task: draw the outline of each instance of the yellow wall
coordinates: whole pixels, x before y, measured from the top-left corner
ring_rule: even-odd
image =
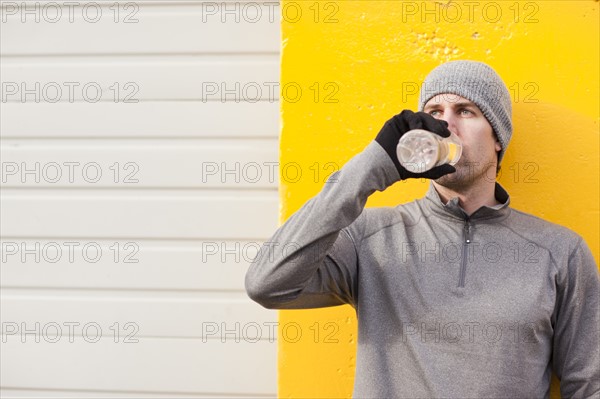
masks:
[[[512,206],[574,229],[586,239],[598,261],[599,255],[599,129],[599,17],[597,1],[522,1],[471,2],[427,1],[294,1],[282,0],[282,58],[281,81],[283,92],[281,100],[281,221],[285,220],[305,202],[320,190],[327,175],[365,147],[374,138],[385,121],[405,108],[416,109],[418,86],[431,69],[442,62],[457,59],[473,59],[489,63],[503,78],[513,95],[515,132],[504,161],[500,181],[512,196]],[[280,311],[279,397],[351,397],[354,375],[356,340],[356,320],[352,307],[346,306],[317,310]],[[383,193],[375,193],[366,206],[396,205],[422,195],[428,182],[411,181],[397,183]]]

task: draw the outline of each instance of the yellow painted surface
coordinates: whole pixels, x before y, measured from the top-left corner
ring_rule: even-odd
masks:
[[[584,237],[598,262],[599,246],[599,18],[598,1],[500,1],[492,2],[416,1],[282,1],[282,5],[281,138],[281,221],[285,220],[320,190],[328,174],[336,170],[373,140],[385,121],[405,108],[416,110],[419,86],[428,72],[443,61],[472,59],[487,62],[503,77],[513,96],[514,136],[504,160],[500,181],[511,195],[513,207],[569,227]],[[279,398],[303,398],[350,397],[354,378],[356,339],[356,320],[353,308],[345,306],[316,310],[280,311]],[[383,193],[374,193],[366,206],[392,206],[423,195],[427,187],[427,181],[398,182]],[[303,335],[299,339],[290,333],[297,330]]]

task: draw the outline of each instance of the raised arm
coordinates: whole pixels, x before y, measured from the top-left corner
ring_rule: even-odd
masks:
[[[356,222],[363,210],[368,197],[375,191],[381,191],[400,179],[415,177],[435,178],[454,171],[454,167],[447,165],[440,166],[422,174],[413,174],[401,167],[395,155],[395,148],[402,134],[416,128],[424,128],[445,137],[450,134],[444,121],[437,120],[427,114],[404,111],[386,122],[377,137],[361,152],[348,161],[341,170],[331,175],[321,192],[305,204],[276,231],[273,237],[264,244],[248,270],[245,281],[247,293],[251,298],[265,307],[274,309],[313,308],[355,303],[357,286],[357,256],[359,249],[356,245],[361,237],[354,237],[347,227]]]

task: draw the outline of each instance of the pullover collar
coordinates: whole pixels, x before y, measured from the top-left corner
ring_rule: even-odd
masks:
[[[510,212],[509,204],[510,198],[507,192],[497,181],[495,184],[495,198],[500,204],[492,207],[486,206],[482,206],[471,215],[467,215],[465,211],[460,207],[458,197],[451,198],[445,205],[431,182],[424,201],[425,207],[435,214],[447,218],[465,220],[469,220],[502,219],[508,216]]]

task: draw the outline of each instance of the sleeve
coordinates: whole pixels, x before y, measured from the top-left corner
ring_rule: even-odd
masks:
[[[560,389],[562,398],[600,398],[600,280],[597,266],[591,253],[585,242],[581,240],[579,244],[569,257],[567,268],[558,276],[557,309],[553,347],[552,367],[560,381]]]
[[[283,309],[315,308],[355,303],[357,292],[357,250],[355,241],[348,227],[361,215],[368,197],[375,191],[381,191],[400,179],[394,164],[385,151],[377,142],[373,141],[361,152],[348,161],[341,169],[330,176],[321,192],[306,203],[282,225],[268,241],[264,243],[246,273],[245,286],[249,297],[266,308]]]

